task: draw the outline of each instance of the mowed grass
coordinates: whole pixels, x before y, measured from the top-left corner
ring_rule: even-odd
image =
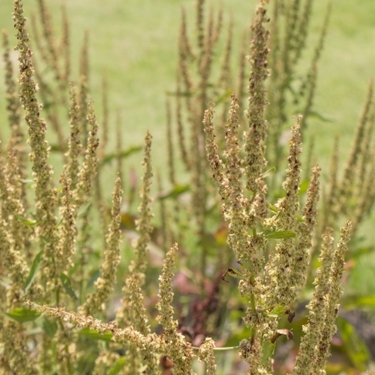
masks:
[[[90,36],[90,71],[91,93],[95,101],[99,119],[101,114],[101,82],[103,74],[107,74],[111,114],[110,121],[113,126],[115,120],[114,111],[120,109],[122,114],[124,147],[142,143],[145,133],[148,129],[154,136],[153,163],[161,169],[165,160],[165,93],[174,89],[177,57],[177,41],[181,5],[186,7],[190,27],[195,21],[194,0],[110,0],[104,3],[100,0],[65,0],[71,26],[72,55],[75,65],[73,78],[77,79],[78,54],[86,29]],[[315,138],[317,159],[327,176],[333,141],[336,134],[340,134],[340,155],[345,157],[352,142],[355,126],[364,103],[369,82],[375,72],[375,1],[366,1],[346,0],[333,2],[332,13],[324,50],[319,65],[319,75],[314,108],[318,112],[333,121],[327,122],[312,118],[309,124],[309,135]],[[231,16],[235,21],[235,48],[239,46],[240,34],[251,22],[255,0],[212,0],[209,4],[216,8],[223,4],[226,28]],[[309,38],[309,47],[301,65],[301,70],[308,69],[313,49],[316,44],[325,13],[326,2],[316,1],[313,10],[312,33]],[[367,261],[362,261],[359,269],[353,273],[352,289],[360,288],[364,293],[375,289],[375,281],[370,281],[372,269]],[[0,28],[6,28],[12,36],[12,44],[15,45],[13,22],[11,18],[12,0],[1,0],[0,5]],[[56,30],[60,30],[60,1],[46,0],[50,8]],[[7,125],[4,108],[4,100],[0,99],[1,132],[5,134]],[[374,226],[368,225],[365,233],[368,243],[375,244]],[[36,12],[36,0],[25,0],[25,14]],[[115,140],[115,134],[111,132],[111,145]],[[3,98],[3,84],[1,83],[0,97]]]

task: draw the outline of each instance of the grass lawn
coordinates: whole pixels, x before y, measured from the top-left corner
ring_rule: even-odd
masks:
[[[65,0],[71,23],[72,48],[74,61],[78,62],[78,53],[85,30],[89,30],[92,95],[97,104],[100,117],[100,91],[102,73],[107,73],[110,91],[110,104],[112,110],[120,109],[123,115],[124,130],[123,137],[125,147],[142,142],[146,129],[150,130],[154,137],[154,163],[159,166],[163,165],[163,157],[157,150],[163,150],[165,134],[165,92],[174,88],[175,69],[177,58],[176,48],[181,6],[186,6],[190,25],[194,22],[194,0],[110,0],[104,3],[100,0]],[[335,134],[340,134],[341,154],[345,156],[353,136],[353,131],[365,100],[368,84],[375,71],[375,16],[375,1],[346,0],[333,2],[331,21],[323,53],[319,66],[319,78],[314,109],[333,121],[326,122],[316,119],[310,121],[309,133],[316,138],[318,160],[327,174],[330,154]],[[255,0],[212,0],[212,4],[217,8],[221,2],[226,10],[226,26],[231,15],[235,21],[235,35],[238,42],[241,32],[251,21]],[[326,2],[316,1],[313,10],[312,34],[310,38],[310,49],[303,63],[307,68],[324,16]],[[0,5],[0,28],[5,28],[13,35],[12,0],[1,0]],[[361,267],[361,272],[353,273],[355,285],[365,292],[375,289],[375,281],[370,282],[368,277],[373,268]],[[45,0],[51,9],[56,29],[60,27],[60,1]],[[36,8],[36,0],[25,0],[25,10],[28,15]],[[368,240],[375,244],[374,232],[370,226],[367,232]],[[0,118],[5,119],[4,102],[1,98]],[[1,82],[0,87],[0,97],[3,98],[3,86]],[[3,120],[1,134],[6,124]],[[114,143],[114,134],[111,139]]]

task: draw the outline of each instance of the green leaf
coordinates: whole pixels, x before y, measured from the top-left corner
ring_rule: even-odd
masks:
[[[122,369],[123,368],[126,361],[125,357],[122,357],[118,359],[113,366],[109,369],[108,374],[109,375],[115,375],[119,374]]]
[[[112,153],[107,155],[101,160],[101,164],[102,166],[109,163],[113,160],[118,158],[118,156],[123,159],[124,158],[126,158],[133,154],[142,150],[143,148],[143,146],[133,146],[121,152],[119,156],[117,153]]]
[[[274,205],[270,204],[269,207],[272,212],[278,213],[279,212],[278,208]]]
[[[95,330],[91,330],[88,328],[83,328],[79,333],[80,335],[93,340],[103,340],[108,342],[111,341],[113,335],[112,333],[108,331],[108,332],[102,334]]]
[[[13,216],[19,221],[28,226],[34,226],[38,224],[37,221],[31,220],[24,217],[20,215],[16,214]]]
[[[74,291],[71,286],[70,278],[63,273],[60,275],[60,279],[62,283],[63,287],[66,292],[72,299],[77,301],[78,299]]]
[[[273,353],[275,348],[275,344],[273,344],[267,339],[262,342],[262,358],[261,363],[266,367],[269,360],[269,359],[273,357]]]
[[[267,232],[265,233],[265,237],[269,239],[283,239],[292,238],[296,236],[295,232],[286,230],[286,231]]]
[[[361,371],[365,371],[368,363],[370,362],[370,358],[368,350],[361,338],[357,335],[356,331],[352,325],[342,317],[337,317],[337,323],[338,329],[342,340],[345,351],[356,368]]]
[[[96,280],[100,277],[101,273],[99,269],[96,269],[95,271],[91,273],[91,275],[88,279],[86,288],[91,288],[94,284]]]
[[[83,216],[89,208],[90,207],[92,203],[91,199],[89,200],[78,209],[77,216],[79,218]]]
[[[50,151],[53,152],[61,152],[63,151],[59,145],[55,144],[50,144]],[[46,109],[51,106],[51,105],[43,103],[43,108]]]
[[[270,317],[279,317],[285,315],[286,308],[284,306],[278,305],[280,306],[276,306],[268,315]]]
[[[24,290],[26,294],[33,281],[36,275],[36,272],[41,261],[42,257],[42,251],[40,251],[35,257],[31,266],[30,271],[25,283]]]
[[[305,180],[300,184],[298,194],[299,196],[303,196],[307,191],[309,187],[310,182],[309,180]]]
[[[13,311],[5,313],[5,315],[14,320],[18,322],[28,322],[36,320],[41,314],[35,310],[33,310],[25,308],[17,308],[13,310]]]
[[[41,235],[39,238],[46,244],[48,244],[50,242],[47,237]]]
[[[263,178],[264,178],[272,174],[276,171],[276,167],[273,167],[269,169],[263,173]]]
[[[158,199],[161,200],[167,199],[170,198],[176,198],[182,194],[190,190],[190,186],[188,185],[177,185],[173,187],[173,189],[163,194],[159,195]]]
[[[53,338],[57,331],[58,327],[57,323],[55,321],[47,319],[48,318],[44,317],[42,325],[44,331],[49,337]]]
[[[233,91],[234,90],[228,89],[230,90],[227,90],[220,96],[215,100],[214,101],[215,105],[221,104],[220,103],[225,101],[230,98]]]

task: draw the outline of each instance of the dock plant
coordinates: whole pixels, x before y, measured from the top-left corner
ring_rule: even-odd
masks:
[[[32,14],[32,45],[22,0],[14,0],[13,20],[17,39],[18,73],[13,72],[8,31],[3,31],[4,69],[9,140],[2,139],[0,162],[0,374],[34,375],[111,374],[204,374],[245,373],[251,375],[287,373],[301,375],[332,373],[327,368],[343,289],[343,276],[349,244],[375,202],[371,135],[374,117],[372,81],[349,156],[339,177],[338,141],[332,159],[328,185],[321,183],[322,168],[308,160],[308,172],[303,167],[302,151],[315,91],[318,61],[328,24],[329,7],[310,69],[295,93],[296,67],[305,47],[313,0],[274,1],[272,12],[268,0],[258,0],[250,33],[245,32],[237,71],[231,65],[233,21],[230,22],[219,69],[214,70],[215,50],[224,26],[224,9],[205,15],[205,0],[196,0],[196,42],[194,47],[188,35],[186,10],[182,9],[175,107],[167,99],[167,174],[152,169],[152,129],[145,135],[138,212],[133,215],[127,211],[133,202],[136,183],[124,180],[123,159],[142,148],[121,149],[121,115],[117,113],[117,150],[108,152],[110,106],[107,79],[103,77],[102,122],[90,97],[89,36],[85,34],[77,80],[72,77],[70,51],[70,29],[67,12],[63,7],[62,37],[58,40],[52,31],[52,19],[45,0],[38,0],[40,21]],[[278,373],[275,356],[287,339],[299,348],[290,369]],[[102,187],[112,160],[116,166],[111,197]],[[304,321],[299,340],[295,340],[293,321],[305,302]],[[176,163],[184,165],[190,184],[180,185]],[[280,146],[279,137],[288,128],[290,135],[287,148]],[[364,348],[364,360],[352,371],[364,371],[369,355]],[[47,79],[38,67],[44,63],[52,75]],[[154,200],[153,186],[156,175],[159,192]],[[52,151],[61,163],[51,162]],[[245,104],[245,77],[249,77]],[[165,194],[164,185],[170,185],[172,190]],[[234,85],[233,72],[240,78]],[[188,201],[182,199],[184,192],[190,196]],[[211,82],[217,73],[217,85]]]

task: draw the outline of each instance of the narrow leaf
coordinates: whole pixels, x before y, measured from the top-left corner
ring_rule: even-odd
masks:
[[[33,281],[36,275],[36,272],[41,261],[42,257],[42,251],[40,251],[35,257],[31,266],[30,271],[25,283],[24,290],[26,294]]]
[[[270,317],[279,317],[285,315],[285,312],[286,310],[285,306],[278,305],[267,315]]]
[[[179,91],[181,92],[170,91],[166,91],[166,94],[169,96],[174,96],[185,97],[189,97],[193,96],[194,92],[185,92]]]
[[[305,180],[300,184],[298,194],[299,196],[303,196],[308,190],[308,189],[310,182],[309,180]]]
[[[262,358],[261,363],[265,366],[267,366],[269,359],[273,357],[273,353],[275,348],[275,344],[274,344],[270,341],[267,339],[262,341]]]
[[[264,178],[272,174],[276,171],[276,167],[273,167],[269,169],[263,173],[263,178]]]
[[[113,160],[117,159],[118,157],[119,156],[123,159],[124,158],[126,158],[133,154],[142,150],[143,148],[143,146],[133,146],[123,151],[118,155],[117,153],[112,153],[105,156],[101,161],[101,165],[103,165],[107,164]]]
[[[37,225],[37,221],[28,219],[20,215],[16,214],[13,216],[19,221],[28,226],[33,226]]]
[[[182,194],[190,190],[190,186],[188,185],[175,185],[173,189],[167,192],[160,195],[159,195],[158,199],[161,200],[167,199],[170,198],[176,198]]]
[[[272,212],[278,213],[279,212],[278,208],[274,205],[270,204],[269,207]]]
[[[108,331],[108,332],[102,334],[97,331],[88,329],[89,328],[83,328],[79,333],[80,335],[90,339],[97,340],[103,340],[108,342],[111,341],[113,335],[112,333]]]
[[[71,286],[70,278],[63,273],[60,275],[60,279],[63,287],[66,292],[72,299],[77,301],[78,299],[74,291]]]
[[[82,217],[87,210],[88,210],[92,203],[90,199],[89,201],[88,201],[79,208],[77,215],[78,218]]]
[[[233,91],[233,90],[230,89],[226,91],[220,96],[215,100],[214,101],[215,105],[217,105],[221,103],[222,102],[226,101],[230,98]]]
[[[57,331],[58,327],[57,323],[55,321],[47,319],[48,318],[44,317],[42,325],[44,331],[49,337],[53,338]]]
[[[273,239],[283,239],[292,238],[296,236],[295,232],[286,230],[287,231],[280,231],[265,233],[266,238]]]
[[[5,313],[5,315],[14,320],[18,322],[28,322],[36,320],[41,314],[37,311],[25,308],[17,308],[13,310],[13,311]]]
[[[120,373],[120,372],[123,368],[126,362],[125,357],[122,357],[118,359],[113,366],[109,369],[108,374],[109,375],[116,375]]]

